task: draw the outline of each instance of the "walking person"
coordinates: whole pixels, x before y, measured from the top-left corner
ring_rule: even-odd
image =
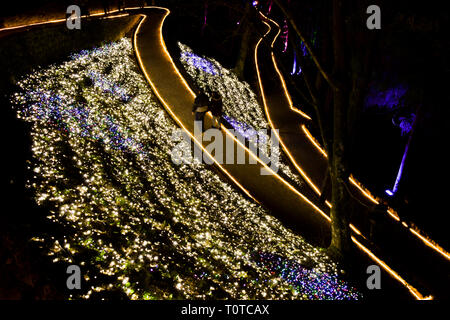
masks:
[[[221,120],[223,108],[223,103],[220,94],[217,92],[213,92],[211,99],[210,109],[212,114],[213,119],[212,120],[212,127],[218,129],[220,129],[221,124]]]
[[[192,110],[192,114],[195,114],[195,125],[199,125],[198,123],[199,121],[201,126],[200,128],[200,132],[204,133],[204,117],[206,113],[209,109],[209,104],[210,102],[207,95],[203,92],[201,92],[201,93],[197,95],[194,101],[193,107]]]

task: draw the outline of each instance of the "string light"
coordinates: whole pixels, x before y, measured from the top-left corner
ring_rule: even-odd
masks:
[[[336,276],[338,271],[336,265],[322,252],[288,230],[264,208],[246,198],[202,164],[176,165],[171,161],[170,152],[177,142],[171,140],[172,132],[178,128],[173,120],[166,114],[144,78],[137,70],[130,39],[123,39],[118,42],[72,56],[71,60],[36,71],[19,81],[20,90],[11,97],[19,118],[31,123],[33,161],[30,169],[34,176],[27,185],[34,190],[36,203],[49,209],[49,219],[63,228],[63,235],[45,234],[35,239],[57,263],[78,263],[84,266],[87,289],[71,298],[105,297],[109,291],[118,291],[132,299],[162,299],[179,298],[198,299],[226,297],[238,299],[290,299],[316,299],[313,295],[294,294],[296,285],[267,271],[266,267],[258,265],[251,253],[257,250],[268,252],[299,264],[312,264],[311,272]],[[326,292],[341,292],[342,282],[326,287]]]
[[[262,130],[266,130],[270,127],[258,102],[257,97],[247,82],[239,80],[237,76],[230,70],[223,67],[219,62],[212,58],[203,57],[196,60],[185,57],[198,57],[189,47],[183,44],[178,43],[181,52],[180,61],[185,70],[194,82],[196,86],[208,94],[213,91],[217,92],[221,96],[223,103],[223,116],[233,127],[238,133],[247,138],[254,137],[262,141],[267,141],[267,147],[262,151],[268,156],[272,150],[270,136],[262,134]],[[276,150],[276,156],[280,159],[279,170],[279,174],[298,188],[302,187],[303,183],[300,177],[292,172],[287,164],[288,162],[284,154]],[[209,72],[213,70],[216,72]]]
[[[348,284],[339,279],[334,275],[312,271],[305,268],[296,262],[271,253],[261,252],[256,252],[252,255],[259,265],[266,268],[271,272],[278,275],[292,285],[295,289],[295,293],[299,294],[303,297],[309,300],[315,299],[324,300],[358,300],[362,296],[353,288],[348,286]]]
[[[267,109],[267,104],[261,79],[258,62],[258,51],[259,45],[264,37],[266,37],[270,32],[272,28],[268,22],[264,21],[265,20],[269,21],[275,25],[278,31],[273,40],[271,46],[272,48],[281,30],[276,22],[260,13],[263,18],[263,22],[268,28],[267,32],[262,36],[255,47],[255,57],[256,69],[265,110],[271,127],[273,127],[273,124],[270,119]],[[412,286],[403,279],[393,270],[366,248],[363,246],[352,236],[352,241],[375,261],[382,263],[386,267],[385,270],[398,280],[418,299],[426,299]],[[301,166],[296,165],[295,159],[291,156],[289,151],[284,145],[280,138],[280,143],[282,144],[283,148],[297,169],[316,192],[316,193],[321,194],[312,183],[300,167]],[[293,109],[291,98],[286,87],[284,78],[278,68],[272,51],[272,58],[273,64],[278,74],[283,86],[285,94],[288,100],[290,108]],[[443,250],[437,245],[433,245],[430,240],[429,243],[425,242],[425,244],[429,246],[441,254],[448,259],[450,259],[448,253]],[[350,176],[349,178],[351,182],[363,191],[363,189],[356,180]],[[326,214],[321,211],[317,211],[329,221],[332,221]],[[353,225],[349,226],[358,234],[362,234]],[[363,194],[370,198],[374,198],[367,192],[363,192]],[[331,208],[331,204],[327,201],[324,202]],[[395,217],[395,215],[388,211],[389,215]]]

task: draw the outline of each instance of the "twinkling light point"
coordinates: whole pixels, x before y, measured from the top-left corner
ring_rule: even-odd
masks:
[[[197,63],[193,60],[185,57],[196,56],[192,49],[183,44],[178,43],[181,53],[180,60],[185,70],[195,83],[197,87],[209,94],[210,92],[215,91],[219,93],[224,103],[223,118],[227,120],[240,135],[251,140],[252,137],[263,142],[267,142],[267,149],[263,149],[266,156],[270,156],[270,152],[274,151],[271,147],[271,141],[269,136],[261,134],[261,130],[268,130],[270,127],[265,117],[263,108],[259,105],[256,94],[253,91],[248,83],[239,80],[238,78],[232,71],[225,68],[217,61],[213,58],[201,57],[202,63]],[[280,160],[278,174],[284,178],[297,188],[301,188],[304,184],[300,176],[292,172],[288,165],[289,162],[285,155],[279,150],[275,150]],[[204,65],[209,65],[208,69],[205,70]],[[207,70],[215,70],[215,72],[211,72]],[[252,135],[258,133],[258,137]]]
[[[338,279],[335,275],[309,270],[295,261],[283,258],[282,256],[265,252],[254,252],[252,256],[259,266],[266,268],[271,272],[278,275],[294,287],[294,293],[302,295],[303,298],[310,300],[357,300],[362,297],[356,290],[343,281]]]

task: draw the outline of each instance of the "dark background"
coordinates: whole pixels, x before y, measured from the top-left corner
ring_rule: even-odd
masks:
[[[406,221],[411,221],[444,248],[449,249],[447,217],[448,188],[447,183],[447,138],[449,98],[449,14],[444,1],[431,1],[416,3],[409,1],[373,1],[381,6],[382,14],[382,29],[378,31],[378,41],[374,54],[378,58],[373,80],[388,88],[394,84],[405,83],[409,86],[408,101],[411,105],[421,104],[421,114],[414,134],[396,199],[389,199],[383,191],[393,186],[407,140],[392,123],[393,113],[382,109],[368,109],[360,115],[357,141],[351,171],[374,194],[387,200]],[[25,188],[27,177],[27,162],[31,157],[29,130],[26,123],[17,120],[8,102],[8,95],[14,88],[14,80],[1,69],[1,124],[2,150],[0,232],[0,257],[6,257],[0,263],[0,283],[8,288],[17,287],[18,281],[17,298],[64,298],[60,291],[63,283],[55,284],[52,275],[57,268],[28,244],[28,238],[48,229],[45,209],[35,206],[31,191]],[[179,41],[188,45],[197,53],[213,57],[229,68],[233,68],[239,51],[242,32],[237,23],[242,17],[245,0],[208,1],[207,25],[202,34],[205,5],[205,1],[189,1],[156,1],[156,5],[167,6],[173,11],[167,23],[171,34],[176,34]],[[101,1],[37,1],[16,1],[2,4],[0,26],[11,17],[42,12],[43,7],[50,11],[64,12],[67,5],[81,3],[85,6],[101,7]],[[329,1],[296,1],[292,0],[292,12],[297,20],[314,27],[315,20],[312,16],[325,14]],[[247,60],[245,78],[258,93],[252,60],[254,56],[250,53]],[[293,52],[281,53],[279,49],[275,54],[287,70],[291,69]],[[253,51],[254,41],[260,37],[261,26],[254,22],[250,50]],[[281,23],[281,15],[274,4],[271,17]],[[1,275],[11,271],[14,267],[15,279],[7,280]],[[302,104],[301,98],[290,88],[295,101]],[[0,38],[0,46],[11,46]],[[5,297],[5,291],[0,290],[0,299]],[[365,22],[366,13],[362,11],[361,18]],[[9,57],[1,56],[4,62]]]

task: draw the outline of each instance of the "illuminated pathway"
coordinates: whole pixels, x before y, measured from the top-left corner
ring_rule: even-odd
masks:
[[[134,36],[135,51],[144,74],[155,92],[168,112],[177,123],[181,127],[191,134],[193,133],[193,117],[190,110],[195,96],[176,69],[165,47],[162,37],[161,30],[164,19],[168,13],[168,9],[152,7],[147,9],[135,8],[126,8],[125,13],[117,14],[118,10],[111,10],[107,16],[100,12],[83,18],[116,18],[132,14],[148,13],[148,17],[141,21]],[[216,165],[224,175],[232,181],[251,198],[264,203],[272,212],[276,212],[278,217],[289,225],[294,226],[306,239],[320,241],[322,245],[326,245],[329,241],[330,230],[326,215],[306,197],[277,175],[260,175],[261,169],[271,170],[234,139],[233,148],[243,149],[247,164],[250,156],[257,164],[238,165],[220,164],[216,163]],[[55,19],[8,27],[0,29],[0,36],[4,36],[12,33],[25,31],[31,28],[65,23],[66,19]],[[310,214],[313,210],[318,214]],[[227,147],[224,141],[225,152]],[[227,137],[231,136],[227,131]]]
[[[178,124],[192,136],[193,128],[193,118],[191,114],[191,108],[195,95],[188,86],[176,68],[165,46],[162,34],[162,25],[165,18],[169,13],[167,9],[151,9],[146,12],[146,16],[138,26],[134,37],[135,49],[139,63],[148,81],[166,109]],[[296,231],[307,236],[322,234],[322,241],[329,241],[329,217],[302,194],[277,175],[267,176],[260,176],[261,163],[253,165],[220,165],[216,163],[222,172],[252,198],[256,198],[270,208],[277,217],[283,220],[289,220]],[[363,243],[364,238],[354,234],[353,240],[365,255],[368,263],[376,262],[394,279],[404,287],[417,299],[432,298],[425,295],[430,290],[424,290],[420,292],[406,280],[404,274],[401,276],[370,250],[367,247],[367,243]],[[248,156],[248,150],[244,150]]]
[[[316,195],[320,196],[326,175],[327,163],[327,155],[308,130],[307,126],[311,118],[293,105],[286,87],[285,81],[278,68],[272,49],[281,29],[275,22],[264,17],[263,21],[268,32],[258,43],[255,49],[255,59],[260,89],[263,99],[266,116],[272,128],[278,128],[280,133],[280,144],[294,166],[302,176]],[[427,292],[445,294],[446,283],[435,275],[440,273],[444,279],[448,276],[449,257],[447,252],[423,237],[404,223],[400,223],[399,218],[393,210],[389,209],[386,214],[378,213],[377,223],[383,231],[372,241],[376,244],[364,242],[369,246],[392,267],[403,275],[421,285]],[[362,188],[352,176],[350,180],[350,190],[357,201],[353,201],[355,210],[358,214],[353,218],[351,227],[356,234],[369,235],[369,209],[379,202]],[[353,237],[354,242],[364,251],[360,242]],[[412,256],[410,248],[415,248]],[[265,68],[258,68],[263,64]]]
[[[147,16],[140,23],[134,36],[135,51],[140,65],[145,76],[167,111],[181,128],[192,135],[193,129],[193,119],[191,112],[194,95],[178,72],[166,49],[162,36],[162,24],[169,11],[160,7],[144,10]],[[329,240],[329,219],[326,214],[297,190],[277,175],[260,175],[260,170],[267,167],[259,161],[255,164],[242,165],[216,164],[217,168],[240,188],[251,198],[263,203],[279,218],[287,222],[308,239],[321,239],[326,244]],[[408,269],[397,268],[397,260],[382,256],[389,266],[379,259],[380,255],[375,247],[370,250],[377,252],[377,256],[367,249],[368,244],[355,234],[353,238],[358,247],[412,293],[417,298],[422,298],[430,292],[435,294],[434,288],[438,288],[437,293],[445,286],[445,280],[438,284],[426,278],[415,279],[416,274],[439,272],[445,276],[441,271],[448,270],[448,260],[442,261],[443,254],[434,252],[437,256],[431,256],[423,245],[428,241],[406,227],[399,231],[396,225],[391,224],[385,229],[387,234],[403,236],[387,238],[389,240],[381,245],[383,254],[388,247],[392,247],[392,252],[399,252],[399,259],[404,259],[406,255],[401,255],[401,249],[404,248],[406,238],[408,247],[417,248],[417,255],[406,262]],[[272,74],[262,74],[262,81],[270,80],[271,91],[263,94],[267,114],[274,123],[282,116],[271,113],[270,108],[278,97],[278,109],[281,115],[291,112],[296,116],[298,121],[291,121],[289,126],[280,127],[284,150],[290,150],[292,139],[284,139],[293,132],[300,133],[294,135],[304,137],[302,145],[308,152],[309,160],[303,163],[292,150],[291,160],[302,175],[316,193],[320,193],[319,189],[325,173],[323,167],[325,155],[311,141],[305,127],[298,127],[307,116],[293,107],[289,97],[284,95],[283,80],[274,65],[273,70],[263,70]],[[267,55],[260,58],[269,65],[273,62],[270,50],[262,46],[258,55]],[[248,150],[234,140],[233,147],[244,151],[247,157],[253,157]],[[276,26],[270,30],[269,38],[274,41],[279,31]],[[377,200],[362,196],[363,201],[374,204]],[[394,266],[397,271],[402,270],[401,276],[390,268]],[[62,23],[63,19],[44,23]],[[411,283],[420,288],[420,292],[409,284]],[[126,10],[130,13],[142,12],[137,10]],[[389,216],[395,219],[396,215],[391,211]],[[418,262],[427,262],[426,268]],[[360,193],[356,185],[353,190]],[[441,266],[443,270],[432,269]],[[263,88],[269,87],[269,84],[264,84]],[[428,247],[435,248],[430,242]],[[285,106],[285,112],[281,112]],[[415,236],[411,241],[411,235]],[[422,268],[422,273],[418,272]],[[24,26],[17,29],[28,27]]]
[[[277,175],[260,175],[260,171],[264,168],[271,170],[256,158],[256,164],[249,164],[248,157],[255,158],[247,149],[230,138],[237,153],[239,148],[246,156],[246,164],[221,164],[215,163],[222,173],[230,179],[250,197],[264,204],[282,220],[293,226],[306,238],[320,240],[325,244],[329,239],[329,225],[324,217],[323,212],[298,191]],[[169,12],[165,9],[150,9],[138,26],[134,36],[135,51],[144,74],[158,97],[170,115],[177,123],[181,127],[193,137],[194,123],[191,111],[195,95],[178,72],[165,46],[162,36],[162,25]],[[224,142],[224,155],[229,146]],[[222,126],[222,132],[227,130]],[[210,121],[206,121],[207,128]],[[231,137],[227,133],[223,136]],[[311,214],[314,210],[318,214]]]

